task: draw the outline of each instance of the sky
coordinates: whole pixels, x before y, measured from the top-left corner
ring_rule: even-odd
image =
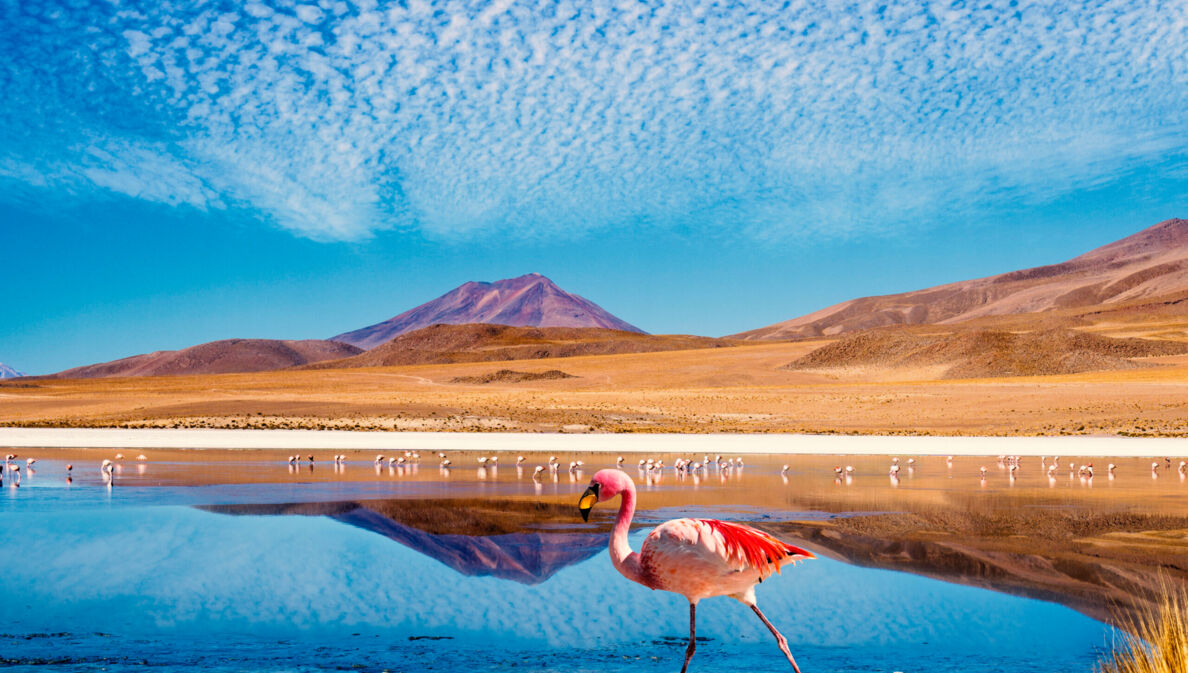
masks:
[[[725,335],[786,319],[856,296],[895,292],[1064,260],[1188,210],[1188,4],[1181,2],[752,2],[208,2],[0,2],[0,361],[31,374],[228,337],[323,338],[385,319],[471,280],[494,280],[536,271],[650,332]]]

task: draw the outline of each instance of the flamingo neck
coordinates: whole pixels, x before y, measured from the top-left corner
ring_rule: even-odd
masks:
[[[631,521],[635,510],[636,494],[633,484],[629,483],[627,487],[621,491],[621,502],[615,525],[613,529],[609,544],[609,551],[613,565],[618,571],[630,580],[645,584],[638,554],[632,551],[630,545],[628,537]]]

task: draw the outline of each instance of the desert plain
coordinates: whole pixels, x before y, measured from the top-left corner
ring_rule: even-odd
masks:
[[[1145,358],[1134,368],[1052,375],[943,379],[935,368],[867,365],[789,370],[784,366],[831,342],[827,338],[791,342],[753,342],[717,348],[527,360],[208,375],[88,379],[23,379],[0,384],[0,425],[30,427],[303,429],[606,433],[798,433],[1016,436],[1061,435],[1188,436],[1188,354]],[[1093,331],[1112,336],[1182,333],[1183,324],[1095,326]]]

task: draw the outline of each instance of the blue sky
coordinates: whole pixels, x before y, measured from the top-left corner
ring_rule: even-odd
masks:
[[[190,2],[0,2],[0,253],[6,282],[0,312],[0,361],[34,373],[230,336],[321,338],[389,317],[464,282],[538,271],[649,331],[727,334],[785,319],[855,295],[891,292],[1061,260],[1183,212],[1188,180],[1188,5],[1181,2],[710,3],[706,2]]]

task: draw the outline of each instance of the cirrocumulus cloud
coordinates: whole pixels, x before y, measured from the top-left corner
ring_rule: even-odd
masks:
[[[917,2],[541,1],[343,2],[59,2],[3,3],[0,121],[0,199],[21,199],[46,191],[87,200],[111,194],[199,209],[247,208],[299,235],[324,240],[360,240],[381,229],[405,228],[444,238],[496,233],[539,237],[643,225],[728,230],[756,237],[849,235],[894,228],[949,212],[977,212],[999,201],[1039,203],[1184,155],[1188,141],[1188,4],[1122,1],[1053,3],[1028,0]]]

